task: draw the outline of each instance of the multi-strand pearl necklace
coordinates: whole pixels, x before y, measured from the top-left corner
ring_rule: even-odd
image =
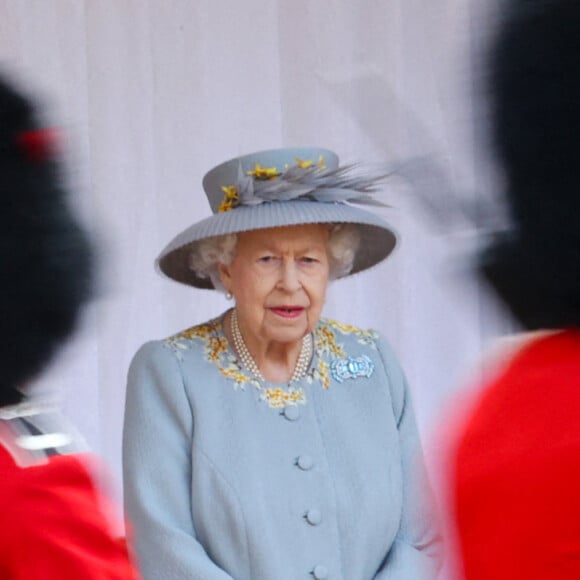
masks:
[[[233,308],[230,321],[232,335],[235,349],[245,368],[261,382],[266,382],[254,359],[250,353],[247,347],[240,330],[238,321],[237,310]],[[299,381],[307,372],[313,353],[313,341],[312,336],[309,332],[302,340],[301,348],[294,371],[290,379],[289,384]]]

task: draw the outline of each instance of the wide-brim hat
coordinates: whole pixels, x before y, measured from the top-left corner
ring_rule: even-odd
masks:
[[[188,264],[196,243],[211,237],[254,230],[297,225],[333,223],[340,224],[356,224],[360,235],[360,243],[349,275],[370,268],[385,259],[395,248],[397,237],[391,226],[378,216],[351,204],[384,206],[374,195],[380,182],[386,178],[386,171],[367,171],[359,166],[339,166],[338,156],[329,150],[311,147],[277,149],[258,152],[232,159],[215,167],[204,176],[203,185],[214,215],[192,225],[175,237],[161,253],[156,262],[158,269],[165,275],[179,282],[199,288],[213,289],[212,280],[197,275]]]

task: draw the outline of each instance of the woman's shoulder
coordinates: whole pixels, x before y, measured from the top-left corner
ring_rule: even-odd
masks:
[[[337,353],[342,351],[340,345],[344,345],[347,350],[369,350],[374,351],[383,358],[392,359],[396,359],[394,352],[389,343],[381,332],[371,328],[364,328],[332,319],[325,318],[321,318],[318,324],[314,330],[314,336],[317,346],[322,347],[325,351]]]
[[[330,336],[331,335],[339,339],[345,340],[352,339],[363,344],[375,345],[380,340],[380,336],[378,332],[372,329],[366,329],[350,324],[327,318],[321,318],[313,333],[318,337]]]
[[[193,354],[203,352],[208,345],[217,340],[221,341],[225,338],[222,325],[223,315],[205,322],[195,325],[180,331],[165,338],[149,341],[143,344],[137,352],[134,358],[138,359],[164,358],[173,355],[180,359],[187,353]]]
[[[192,326],[160,341],[165,347],[173,348],[194,347],[195,345],[202,346],[218,337],[224,336],[223,329],[223,315],[206,322]]]

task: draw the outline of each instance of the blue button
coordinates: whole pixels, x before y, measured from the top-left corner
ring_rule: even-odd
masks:
[[[315,526],[320,524],[322,520],[322,516],[320,511],[317,509],[311,509],[306,513],[305,517],[308,523],[311,525]]]
[[[296,406],[288,406],[284,409],[283,413],[285,418],[290,421],[297,421],[300,416],[300,411],[298,407]]]
[[[312,572],[313,576],[314,576],[315,580],[324,580],[328,579],[329,575],[328,570],[325,566],[321,565],[317,565]]]
[[[306,471],[311,470],[314,464],[314,461],[312,457],[308,455],[300,455],[296,461],[296,464],[301,470]]]

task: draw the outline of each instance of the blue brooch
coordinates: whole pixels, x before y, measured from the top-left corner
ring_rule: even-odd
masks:
[[[338,359],[331,362],[331,373],[333,377],[337,382],[342,383],[347,379],[351,379],[359,377],[364,377],[369,378],[372,374],[374,370],[374,365],[370,358],[364,354],[359,357],[349,357],[345,359]]]

